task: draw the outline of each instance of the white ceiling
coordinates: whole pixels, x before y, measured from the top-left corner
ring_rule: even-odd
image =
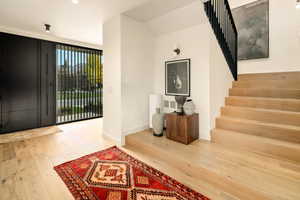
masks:
[[[201,0],[151,0],[139,6],[125,12],[123,14],[136,20],[141,21],[147,24],[151,31],[155,35],[160,35],[184,29],[207,22],[207,19],[205,15],[204,10],[203,4]]]
[[[72,0],[0,0],[0,26],[3,29],[7,29],[11,28],[38,34],[45,34],[43,24],[48,23],[52,25],[50,34],[57,37],[98,45],[102,45],[102,26],[104,21],[113,16],[144,3],[149,0],[80,0],[80,3],[76,5],[72,3]]]
[[[256,0],[229,0],[229,4],[231,8],[235,8],[243,5],[251,3],[255,1],[258,1]]]
[[[160,35],[168,33],[177,31],[205,23],[208,21],[204,11],[203,3],[199,0],[188,4],[183,7],[173,10],[149,21],[147,23],[149,27],[155,35]]]
[[[169,12],[178,8],[181,8],[192,3],[201,0],[152,0],[134,8],[123,13],[124,14],[137,20],[142,21],[149,21],[153,19],[161,16]]]

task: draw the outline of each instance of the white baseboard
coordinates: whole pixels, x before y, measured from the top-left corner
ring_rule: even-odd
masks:
[[[131,128],[127,130],[123,131],[123,135],[125,136],[139,132],[146,130],[148,130],[150,128],[148,123],[145,123],[145,125],[138,126],[134,128]]]
[[[114,136],[114,134],[112,134],[112,131],[104,130],[103,131],[103,136],[115,142],[117,146],[124,146],[125,144],[125,137],[123,136],[120,138]]]
[[[125,136],[139,132],[149,129],[149,127],[148,122],[144,125],[135,127],[122,132],[122,136],[120,137],[116,137],[114,133],[113,135],[113,131],[107,130],[103,130],[103,136],[115,142],[117,146],[124,146],[125,144]]]

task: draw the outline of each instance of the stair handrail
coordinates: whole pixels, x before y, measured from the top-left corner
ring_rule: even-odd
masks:
[[[237,30],[231,10],[229,5],[228,0],[202,0],[204,4],[204,8],[215,35],[222,50],[224,56],[226,60],[234,79],[237,80],[238,76],[238,34]]]

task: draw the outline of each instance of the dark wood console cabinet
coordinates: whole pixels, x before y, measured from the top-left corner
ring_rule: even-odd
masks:
[[[199,138],[199,115],[195,113],[195,114],[189,116],[187,115],[179,115],[175,113],[168,113],[170,114],[166,114],[166,134],[167,138],[184,144],[189,144]]]

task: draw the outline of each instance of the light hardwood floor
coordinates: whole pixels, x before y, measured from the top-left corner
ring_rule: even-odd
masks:
[[[115,144],[111,141],[103,137],[101,134],[102,119],[91,120],[59,126],[62,132],[45,136],[38,137],[31,139],[5,144],[0,144],[0,200],[69,200],[74,199],[63,182],[53,169],[54,166],[106,148]]]
[[[61,132],[61,131],[58,126],[50,126],[52,127],[47,127],[34,129],[30,130],[20,131],[7,134],[0,134],[0,144],[2,144],[16,142],[28,139],[30,139],[47,135],[55,134]]]
[[[296,200],[300,200],[300,163],[294,163],[265,155],[232,149],[226,148],[218,144],[211,143],[206,141],[197,141],[187,146],[164,138],[153,137],[150,131],[143,132],[131,135],[126,138],[127,148],[135,152],[139,152],[143,157],[148,156],[155,165],[156,168],[170,175],[179,181],[196,190],[213,199],[222,200]]]
[[[192,188],[213,199],[228,200],[266,200],[270,199],[281,200],[300,200],[300,167],[283,161],[248,153],[234,152],[210,143],[201,141],[196,142],[189,146],[184,145],[162,138],[153,137],[149,130],[126,137],[127,145],[121,149]],[[6,144],[0,144],[0,200],[66,200],[74,198],[52,168],[57,165],[106,148],[116,144],[101,135],[102,120],[98,119],[59,126],[62,132]]]

